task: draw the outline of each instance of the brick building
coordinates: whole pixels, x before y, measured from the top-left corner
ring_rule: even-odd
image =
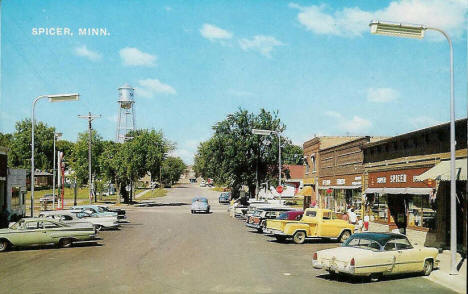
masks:
[[[304,186],[302,193],[305,197],[304,206],[307,207],[309,202],[317,202],[320,197],[319,189],[320,183],[319,184],[320,158],[320,150],[352,140],[360,138],[355,136],[317,136],[303,143],[304,157],[304,163],[305,167],[304,174],[304,178],[303,182]]]
[[[363,190],[365,195],[367,213],[371,214],[376,220],[389,225],[389,229],[398,227],[403,232],[407,228],[428,232],[426,236],[426,245],[431,246],[444,247],[449,243],[450,211],[450,178],[447,161],[450,157],[450,136],[449,123],[442,124],[393,137],[363,146],[364,164]],[[457,176],[457,192],[458,202],[457,209],[458,231],[458,239],[460,243],[465,240],[464,248],[466,252],[466,193],[467,119],[456,120],[456,151],[458,171]]]
[[[348,206],[352,206],[357,210],[361,209],[362,179],[362,175],[364,171],[363,164],[363,155],[362,146],[370,142],[374,142],[386,138],[384,137],[377,137],[363,136],[343,143],[319,150],[319,189],[321,197],[319,206],[333,209],[337,212],[345,212]]]

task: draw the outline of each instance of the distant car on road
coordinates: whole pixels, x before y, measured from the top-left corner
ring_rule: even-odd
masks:
[[[228,204],[230,201],[230,192],[222,192],[219,197],[218,199],[220,204]]]
[[[210,209],[210,206],[208,202],[208,199],[204,197],[196,197],[192,199],[191,212],[192,214],[198,212],[200,212],[209,213]]]
[[[203,179],[200,184],[200,187],[206,187],[206,183]]]
[[[70,225],[51,219],[39,218],[24,218],[5,229],[0,229],[0,252],[8,250],[11,246],[26,246],[50,244],[55,244],[61,247],[71,247],[74,242],[94,240],[96,236],[94,228],[85,223],[84,227],[82,224]]]
[[[377,280],[380,276],[387,275],[417,272],[427,276],[431,273],[434,268],[438,267],[439,262],[438,258],[438,249],[425,247],[413,247],[405,235],[390,233],[381,233],[368,232],[354,234],[340,247],[318,251],[313,254],[312,264],[314,268],[327,270],[330,274],[346,274],[354,276],[367,276]]]

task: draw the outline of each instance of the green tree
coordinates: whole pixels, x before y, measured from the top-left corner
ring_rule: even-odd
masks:
[[[26,119],[17,122],[15,126],[15,131],[11,137],[9,143],[9,152],[8,156],[9,166],[14,167],[29,169],[31,168],[31,119]],[[55,128],[47,126],[47,125],[41,122],[37,122],[35,128],[35,168],[43,170],[47,170],[52,169],[53,159],[53,139]]]
[[[161,173],[162,173],[162,182],[165,184],[169,184],[171,185],[177,183],[181,176],[183,174],[187,167],[181,158],[177,157],[172,157],[170,156],[163,161]]]
[[[269,181],[272,185],[277,185],[278,171],[278,138],[276,134],[265,136],[251,134],[253,128],[270,130],[282,133],[285,129],[276,112],[271,113],[263,109],[257,114],[250,113],[246,110],[240,109],[236,112],[229,115],[222,121],[213,126],[215,133],[210,139],[200,144],[194,159],[194,169],[197,174],[205,178],[213,178],[215,182],[229,185],[233,192],[233,196],[238,197],[240,188],[244,185],[248,187],[250,194],[254,196],[257,176],[259,183]],[[288,149],[287,154],[298,151],[295,147],[291,147],[291,141],[282,135],[281,142],[283,152]]]
[[[89,132],[78,133],[78,138],[76,143],[74,144],[73,149],[71,153],[71,166],[77,178],[78,183],[81,185],[88,182],[88,144]],[[92,175],[99,175],[99,158],[102,151],[102,138],[94,129],[91,134],[91,139]]]

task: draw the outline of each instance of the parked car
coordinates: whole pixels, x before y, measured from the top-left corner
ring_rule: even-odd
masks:
[[[230,201],[230,192],[222,192],[219,197],[218,199],[220,204],[228,204]]]
[[[202,187],[206,187],[206,182],[203,180],[201,181],[199,186]]]
[[[252,228],[256,229],[259,232],[263,232],[266,226],[266,220],[269,219],[274,219],[286,211],[290,211],[292,209],[289,207],[269,207],[267,208],[259,209],[256,213],[246,219],[246,226]]]
[[[96,236],[94,228],[89,226],[73,225],[69,225],[52,219],[36,218],[24,218],[5,229],[0,229],[0,252],[8,250],[11,246],[26,246],[50,244],[58,245],[61,247],[71,247],[74,242],[94,240]]]
[[[431,273],[433,269],[438,267],[439,262],[438,258],[438,251],[436,248],[420,247],[413,247],[405,235],[390,233],[374,233],[368,232],[353,234],[341,247],[314,252],[312,264],[314,268],[320,269],[324,269],[332,274],[338,273],[356,276],[368,276],[377,280],[380,276],[406,273],[419,272],[427,276]]]
[[[295,210],[291,211],[288,211],[281,214],[276,218],[276,220],[283,221],[300,221],[304,213],[304,211],[300,210]],[[267,223],[265,220],[265,226],[263,229],[263,233],[267,234],[271,234],[272,232],[266,227],[266,223]]]
[[[335,213],[328,209],[308,208],[305,212],[300,221],[278,220],[267,220],[267,228],[275,236],[278,241],[283,241],[291,237],[296,244],[302,244],[306,239],[315,238],[324,238],[337,239],[341,242],[346,241],[351,235],[354,232],[355,226],[344,220],[336,218]]]
[[[196,197],[192,199],[191,212],[192,214],[198,212],[200,212],[209,213],[210,209],[210,206],[208,202],[208,199],[204,197]]]
[[[117,212],[107,211],[102,207],[98,205],[82,205],[78,206],[74,206],[69,209],[73,211],[78,212],[83,211],[89,213],[87,214],[91,214],[93,213],[100,217],[103,216],[112,216],[117,218],[118,217],[118,213]]]
[[[122,220],[126,219],[126,211],[122,209],[116,208],[112,209],[106,206],[102,205],[96,205],[100,208],[105,212],[112,212],[117,213],[117,216],[118,220]]]
[[[81,211],[77,212],[73,212],[69,210],[59,210],[57,211],[53,211],[41,212],[39,216],[42,217],[51,218],[62,222],[71,224],[78,223],[88,223],[92,225],[97,231],[104,229],[117,229],[120,225],[116,217],[110,216],[102,216],[100,217],[95,214],[91,214]]]
[[[45,194],[44,196],[39,199],[41,205],[44,204],[52,204],[54,201],[54,199],[53,194]],[[55,203],[58,203],[58,195],[55,195],[55,199]]]

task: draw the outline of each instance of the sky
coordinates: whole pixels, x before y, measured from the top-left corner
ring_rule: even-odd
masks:
[[[278,112],[287,129],[283,134],[299,145],[316,135],[353,135],[392,136],[449,121],[450,81],[449,52],[447,42],[439,32],[427,31],[423,40],[370,35],[368,23],[376,20],[428,25],[444,29],[453,40],[454,53],[456,118],[467,117],[467,71],[466,0],[324,1],[276,1],[272,0],[216,1],[175,1],[3,0],[1,4],[1,53],[0,132],[13,133],[16,121],[31,117],[32,100],[39,95],[78,92],[81,96],[78,102],[50,103],[45,99],[38,102],[35,111],[36,120],[44,122],[62,132],[64,139],[75,141],[78,133],[87,130],[87,122],[76,116],[90,113],[103,115],[93,122],[93,128],[106,140],[115,140],[118,109],[118,88],[128,82],[135,90],[136,127],[161,130],[168,139],[176,143],[177,149],[174,153],[190,165],[199,143],[211,137],[213,125],[240,107],[258,113],[261,108]],[[79,28],[98,28],[103,33],[97,36],[80,35]],[[62,29],[62,35],[45,34],[45,30],[58,32],[57,28]]]

